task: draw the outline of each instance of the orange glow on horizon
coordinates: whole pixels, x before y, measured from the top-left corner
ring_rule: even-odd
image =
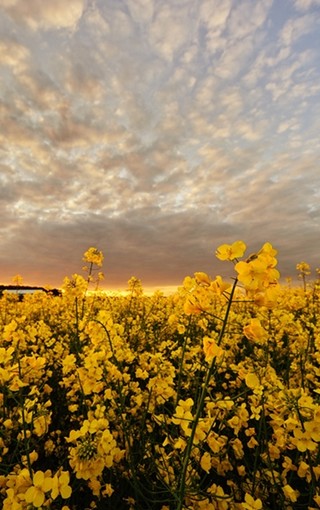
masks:
[[[156,292],[160,292],[166,295],[170,295],[174,294],[177,290],[179,285],[172,285],[158,286],[149,286],[143,287],[143,294],[149,296],[153,295]],[[94,294],[95,292],[103,294],[111,295],[120,295],[124,296],[130,294],[130,291],[125,289],[120,289],[117,287],[111,287],[109,288],[98,288],[97,290],[91,289],[88,290],[88,294]]]

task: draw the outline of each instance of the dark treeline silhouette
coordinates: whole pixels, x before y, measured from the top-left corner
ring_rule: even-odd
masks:
[[[0,296],[6,291],[10,293],[15,293],[19,295],[22,295],[36,292],[41,291],[56,296],[61,295],[61,292],[57,289],[47,289],[43,287],[39,286],[14,285],[0,285]]]

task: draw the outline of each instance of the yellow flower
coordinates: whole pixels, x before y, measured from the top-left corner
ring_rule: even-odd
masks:
[[[265,264],[257,258],[249,262],[240,261],[235,265],[235,269],[238,274],[238,280],[244,285],[247,290],[257,290],[263,288],[263,284],[266,268]]]
[[[277,260],[274,255],[277,253],[270,243],[265,243],[259,252],[250,256],[246,261],[240,261],[234,266],[238,274],[238,279],[245,287],[247,291],[252,291],[263,290],[273,284],[279,279],[280,275],[279,271],[275,267],[277,264]]]
[[[95,496],[99,496],[101,491],[101,484],[99,480],[95,478],[91,478],[93,479],[89,480],[88,484],[92,492]]]
[[[319,421],[315,419],[316,420],[306,421],[304,424],[305,430],[306,432],[310,437],[313,441],[320,442],[320,423]]]
[[[205,472],[209,473],[210,470],[212,466],[211,465],[211,457],[209,453],[210,452],[204,452],[204,453],[201,458],[200,463],[201,467]]]
[[[199,302],[196,298],[192,296],[188,296],[184,304],[184,313],[188,315],[195,314],[200,314],[203,310]]]
[[[188,290],[186,291],[191,291],[193,288],[195,284],[194,279],[189,276],[186,276],[183,281],[183,289]]]
[[[232,507],[231,498],[226,494],[221,486],[213,484],[208,488],[208,493],[212,495],[212,499],[214,500],[214,504],[206,503],[200,507],[202,510],[227,510]]]
[[[246,502],[242,503],[242,509],[251,510],[261,510],[262,508],[262,502],[260,499],[256,499],[256,500],[248,493],[246,493],[245,496],[245,501]]]
[[[222,277],[219,275],[215,277],[217,278],[211,282],[210,287],[214,292],[221,295],[222,294],[231,287],[231,284],[223,281]]]
[[[10,381],[13,377],[12,370],[0,367],[0,385],[3,386]]]
[[[302,478],[306,477],[310,475],[310,467],[306,462],[302,461],[299,463],[299,467],[297,473],[300,478]]]
[[[13,357],[14,351],[15,351],[14,347],[5,348],[1,347],[0,350],[0,363],[3,365],[7,364]]]
[[[308,275],[312,274],[311,273],[311,269],[309,264],[303,261],[299,263],[296,266],[297,271],[299,271],[299,276]]]
[[[297,471],[297,468],[293,463],[291,458],[287,456],[284,456],[284,460],[282,464],[282,465],[284,468],[284,472],[282,472],[286,475],[289,471]],[[298,471],[298,476],[300,476],[299,473]]]
[[[320,507],[320,493],[318,494],[313,497],[313,499],[318,506]]]
[[[70,476],[68,471],[60,471],[55,474],[52,480],[52,486],[51,495],[52,499],[56,499],[59,495],[64,499],[68,499],[71,495],[72,491],[71,487],[69,485],[70,480]]]
[[[239,465],[241,466],[237,466],[237,471],[240,477],[241,476],[245,476],[246,474],[246,467],[243,465]]]
[[[202,272],[198,272],[194,273],[194,276],[197,284],[201,284],[207,286],[209,286],[211,282],[211,280],[210,278],[206,273]]]
[[[259,444],[253,436],[252,436],[248,442],[247,443],[248,448],[254,448]]]
[[[213,358],[217,358],[217,359],[222,357],[224,353],[224,351],[221,347],[217,345],[216,340],[210,337],[206,336],[203,339],[203,350],[205,355],[205,359],[208,363],[212,362]]]
[[[277,283],[275,284],[270,286],[258,292],[254,292],[253,298],[255,302],[258,306],[263,306],[269,308],[274,308],[277,304],[279,300],[280,296],[281,289],[279,284]]]
[[[211,432],[208,436],[206,441],[213,453],[218,453],[223,450],[228,439],[226,436],[220,435],[217,434],[211,431]]]
[[[21,501],[20,501],[19,497],[16,493],[13,488],[10,488],[6,489],[6,497],[3,502],[3,510],[21,510],[24,508]]]
[[[28,384],[21,381],[21,380],[18,376],[14,376],[8,385],[9,389],[14,392],[17,391],[18,391],[22,388],[28,386]],[[1,376],[1,371],[0,374]]]
[[[71,280],[67,277],[64,278],[62,289],[71,297],[75,298],[76,297],[82,297],[85,292],[87,291],[88,283],[82,276],[77,274],[73,274]]]
[[[112,496],[112,495],[114,491],[114,489],[113,489],[111,484],[107,483],[109,484],[106,484],[104,490],[102,492],[103,495]]]
[[[267,333],[264,328],[263,328],[259,319],[258,318],[254,318],[252,319],[251,319],[249,324],[243,328],[243,332],[247,339],[258,343],[265,343],[265,342],[267,338]]]
[[[104,257],[102,251],[99,251],[97,248],[91,247],[84,253],[83,260],[83,261],[91,263],[96,265],[99,267],[101,267],[103,263]]]
[[[249,414],[246,408],[246,404],[244,403],[243,402],[237,410],[237,414],[235,415],[227,421],[228,425],[233,428],[234,431],[237,436],[239,432],[242,427],[247,427],[248,425]]]
[[[3,421],[3,426],[7,429],[11,429],[13,428],[13,424],[12,420],[8,418],[9,419],[7,419]]]
[[[179,334],[184,334],[186,330],[186,328],[184,324],[178,324],[177,326],[177,330]],[[147,376],[148,378],[148,375]]]
[[[293,430],[294,436],[291,440],[291,441],[296,447],[300,452],[304,452],[307,450],[311,451],[315,451],[317,448],[317,443],[312,440],[311,432],[305,431],[304,432],[301,428],[297,428]]]
[[[296,490],[292,489],[292,487],[288,484],[283,487],[282,488],[284,494],[286,498],[287,499],[288,499],[292,502],[296,502],[299,495],[299,492]]]
[[[224,244],[218,247],[216,251],[216,257],[221,260],[226,260],[231,261],[235,259],[237,259],[243,256],[245,252],[246,248],[246,244],[242,241],[239,240],[230,245],[228,244]]]
[[[34,507],[38,508],[42,506],[45,501],[46,493],[52,489],[52,480],[50,471],[46,471],[45,473],[41,471],[38,471],[34,474],[32,483],[34,484],[30,487],[29,487],[25,494],[25,501],[28,503],[32,503]]]
[[[175,414],[172,419],[173,423],[180,426],[185,433],[189,433],[189,427],[193,419],[193,416],[190,410],[194,404],[194,401],[190,398],[185,400],[179,399],[175,412]]]
[[[243,444],[242,443],[238,438],[234,438],[236,439],[231,440],[231,444],[234,452],[237,459],[242,459],[244,456]]]
[[[36,417],[33,421],[34,433],[39,437],[43,436],[44,434],[48,432],[49,425],[51,422],[51,418],[49,414],[44,411],[43,412],[43,413]]]
[[[88,457],[92,453],[88,452],[86,458],[82,455],[86,455],[86,452],[83,452],[79,449],[75,448],[71,448],[69,455],[69,462],[71,467],[76,474],[76,479],[81,479],[88,480],[100,476],[105,466],[105,462],[103,457],[92,456],[92,458]]]
[[[174,447],[175,449],[179,449],[183,451],[185,450],[186,446],[186,441],[180,436],[174,443]]]
[[[258,256],[263,255],[268,255],[271,257],[275,257],[277,254],[278,253],[276,249],[275,250],[271,244],[272,243],[266,242],[262,247],[257,254]]]
[[[251,389],[253,389],[259,386],[260,383],[258,378],[256,374],[252,373],[248,373],[246,376],[245,381],[247,386]]]

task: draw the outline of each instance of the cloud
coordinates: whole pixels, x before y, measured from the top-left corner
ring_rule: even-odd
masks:
[[[51,2],[43,2],[40,0],[28,0],[27,3],[22,0],[5,0],[2,6],[6,11],[17,23],[25,24],[33,30],[40,28],[42,29],[61,28],[73,27],[78,21],[81,16],[84,5],[84,0],[69,0],[67,3],[62,0],[55,0],[54,4]]]
[[[306,11],[311,8],[320,6],[320,0],[295,0],[294,4],[296,9],[299,11]]]
[[[319,226],[319,179],[317,167],[319,158],[319,108],[318,104],[320,72],[318,60],[319,18],[316,2],[296,1],[285,14],[278,4],[270,1],[177,1],[125,0],[121,2],[88,1],[56,2],[54,12],[51,4],[33,0],[27,5],[21,0],[2,2],[0,9],[1,36],[0,41],[0,111],[3,122],[0,138],[0,189],[1,235],[4,240],[0,263],[4,270],[0,277],[6,280],[18,272],[32,283],[59,285],[64,275],[81,270],[81,254],[91,245],[100,247],[106,254],[107,286],[124,287],[132,273],[148,285],[180,283],[184,275],[199,270],[228,273],[233,269],[216,262],[213,253],[219,244],[243,238],[252,251],[268,240],[279,247],[282,271],[287,276],[301,257],[319,266],[314,246]]]
[[[289,19],[285,24],[282,29],[280,33],[281,42],[286,46],[289,46],[297,43],[300,38],[306,35],[311,32],[314,25],[317,21],[317,18],[310,14],[307,14],[295,19]],[[319,16],[318,19],[319,22]]]

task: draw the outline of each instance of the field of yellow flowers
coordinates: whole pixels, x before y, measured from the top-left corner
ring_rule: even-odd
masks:
[[[300,286],[280,285],[276,251],[268,242],[256,253],[245,256],[246,246],[241,240],[229,245],[221,245],[216,252],[225,273],[230,268],[231,283],[199,272],[187,277],[171,297],[158,292],[146,297],[139,280],[131,278],[126,296],[110,296],[98,292],[88,293],[88,286],[101,279],[102,253],[91,247],[84,255],[86,276],[75,275],[65,279],[61,296],[40,292],[24,296],[4,293],[0,299],[0,506],[5,510],[75,510],[104,509],[135,510],[320,509],[320,280],[306,281],[310,269],[305,262],[297,265],[302,281]]]

